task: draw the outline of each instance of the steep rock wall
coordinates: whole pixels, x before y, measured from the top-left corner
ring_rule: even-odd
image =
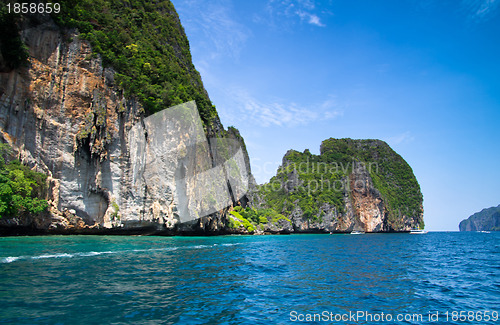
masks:
[[[276,175],[268,183],[261,186],[250,194],[253,202],[262,209],[270,208],[291,219],[294,232],[350,232],[354,231],[375,232],[409,231],[413,229],[423,227],[423,218],[422,197],[418,183],[409,165],[383,141],[377,140],[328,139],[322,142],[321,155],[313,155],[307,149],[303,153],[291,150],[286,153]]]
[[[343,189],[343,198],[344,206],[341,212],[335,205],[324,203],[320,206],[319,210],[321,214],[321,218],[306,218],[297,201],[293,202],[294,206],[290,217],[295,232],[349,232],[353,231],[376,232],[381,232],[389,230],[385,224],[386,214],[383,200],[378,190],[374,188],[372,180],[364,164],[358,163],[350,174],[342,179]],[[301,186],[305,186],[304,181],[298,179],[297,171],[295,171],[287,178],[291,181],[286,182],[289,190],[297,189]],[[288,164],[285,160],[284,164]]]
[[[103,67],[100,58],[93,55],[89,43],[79,39],[76,31],[70,33],[62,32],[48,16],[34,26],[25,24],[21,35],[30,52],[30,66],[0,73],[0,139],[10,144],[24,163],[49,175],[50,190],[49,196],[50,212],[33,220],[1,220],[2,225],[27,227],[57,232],[90,232],[125,231],[178,233],[187,232],[220,232],[225,223],[225,208],[181,224],[175,176],[183,165],[184,173],[192,175],[215,166],[219,163],[215,158],[219,148],[207,142],[200,152],[194,155],[181,154],[183,148],[189,148],[197,136],[208,134],[215,138],[226,137],[244,145],[237,131],[225,132],[217,117],[209,130],[184,130],[182,125],[161,116],[145,118],[142,106],[134,98],[125,98],[114,84],[114,70]],[[219,186],[229,191],[225,175],[221,174]],[[250,171],[247,153],[243,151],[247,170]],[[188,181],[185,186],[199,189]],[[244,193],[237,194],[244,201]],[[237,204],[228,199],[228,205]]]
[[[500,205],[496,207],[492,207],[484,209],[479,212],[475,213],[468,218],[461,221],[459,225],[459,231],[500,231]]]

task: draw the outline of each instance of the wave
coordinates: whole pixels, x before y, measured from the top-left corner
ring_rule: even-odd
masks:
[[[121,252],[119,251],[112,252],[114,251],[97,252],[91,251],[92,252],[70,253],[47,254],[32,256],[11,256],[0,259],[0,263],[10,263],[21,260],[38,260],[42,259],[63,258],[84,257],[95,256],[105,254],[116,254]]]
[[[102,255],[109,254],[133,253],[142,252],[165,251],[174,251],[178,249],[197,249],[214,247],[219,244],[213,244],[211,245],[199,245],[179,247],[168,247],[160,248],[140,249],[124,250],[114,251],[103,251],[99,252],[95,251],[85,252],[71,253],[67,253],[45,254],[33,256],[10,256],[0,259],[0,264],[6,264],[11,263],[22,260],[38,260],[43,259],[62,258],[85,257],[89,257]],[[240,244],[238,243],[231,244],[223,244],[220,246],[232,246]]]
[[[3,259],[2,258],[1,263],[11,263],[18,260],[22,258],[23,257],[7,257]]]

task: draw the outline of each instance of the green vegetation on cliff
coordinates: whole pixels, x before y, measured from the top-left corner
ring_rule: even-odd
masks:
[[[0,72],[4,69],[15,69],[26,63],[28,58],[28,52],[27,48],[22,42],[16,22],[21,15],[9,14],[6,6],[2,5],[0,7]]]
[[[110,0],[60,0],[61,9],[59,13],[53,13],[52,18],[61,26],[69,29],[76,28],[80,33],[80,38],[90,41],[93,52],[101,56],[105,66],[110,66],[116,71],[115,78],[116,83],[124,92],[126,96],[135,96],[142,103],[148,115],[178,104],[195,100],[202,119],[205,125],[210,125],[217,114],[203,86],[200,75],[192,63],[189,43],[174,7],[170,1]],[[28,52],[21,39],[18,26],[23,20],[23,16],[19,14],[7,13],[6,7],[2,5],[0,9],[0,48],[5,67],[11,69],[19,67],[28,57]],[[37,24],[37,16],[24,15],[24,20],[33,20],[33,24]]]
[[[230,215],[234,217],[229,219],[229,227],[237,229],[243,226],[249,233],[253,233],[258,228],[263,231],[266,227],[267,224],[277,224],[280,220],[284,220],[290,224],[290,220],[272,209],[257,209],[248,207],[244,208],[240,206],[236,206],[233,211],[230,211]]]
[[[277,175],[272,178],[269,183],[260,187],[260,193],[264,198],[268,206],[285,215],[290,215],[295,208],[295,202],[299,206],[303,214],[307,219],[320,220],[323,214],[320,208],[325,204],[335,206],[340,213],[344,210],[343,191],[344,183],[342,179],[343,174],[340,168],[325,161],[324,157],[313,155],[307,150],[303,153],[291,150],[284,156],[284,164],[277,170]]]
[[[350,181],[354,164],[363,163],[371,178],[375,187],[380,193],[385,205],[387,214],[387,221],[392,229],[401,229],[403,216],[416,220],[420,227],[424,228],[422,203],[423,199],[420,188],[411,168],[402,157],[392,150],[385,142],[377,140],[367,140],[335,139],[331,138],[322,142],[320,155],[313,155],[307,150],[302,153],[291,150],[284,157],[283,164],[278,170],[277,175],[272,178],[269,183],[260,186],[258,194],[262,199],[264,205],[285,215],[290,215],[298,206],[306,219],[316,221],[320,220],[324,214],[322,207],[334,206],[337,212],[343,213],[345,209],[345,198],[351,196]]]
[[[47,201],[41,198],[46,190],[46,177],[44,174],[32,171],[15,159],[6,164],[4,157],[9,154],[10,148],[5,144],[0,144],[0,218],[17,216],[24,213],[37,214],[46,210],[48,206]]]
[[[122,87],[128,96],[137,96],[150,115],[168,107],[192,100],[196,101],[201,117],[205,124],[209,124],[217,113],[203,87],[201,79],[192,62],[188,40],[172,3],[168,1],[119,0],[115,1],[97,0],[61,0],[61,14],[53,14],[53,18],[61,25],[70,28],[78,28],[81,37],[90,41],[94,51],[102,56],[105,65],[112,66],[116,72],[115,78],[118,85]]]
[[[320,153],[326,161],[339,161],[345,164],[349,161],[357,161],[366,163],[375,187],[380,191],[385,202],[388,213],[388,222],[398,227],[403,215],[419,219],[420,228],[424,228],[424,223],[421,217],[423,210],[422,204],[423,198],[420,188],[412,169],[407,162],[384,142],[379,140],[367,140],[335,139],[330,139],[323,141],[320,149]]]

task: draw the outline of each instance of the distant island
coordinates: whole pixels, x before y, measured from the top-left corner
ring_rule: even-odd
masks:
[[[459,227],[460,231],[500,231],[500,204],[496,207],[485,208],[481,211],[474,214],[468,218],[460,222]]]

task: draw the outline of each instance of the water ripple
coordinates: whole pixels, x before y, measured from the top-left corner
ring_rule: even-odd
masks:
[[[427,317],[429,311],[441,313],[464,310],[478,312],[498,310],[500,303],[500,273],[499,234],[430,233],[422,236],[398,234],[354,236],[344,235],[335,236],[323,235],[196,237],[56,237],[0,238],[0,295],[0,323],[7,324],[137,323],[142,324],[247,324],[289,323],[292,311],[303,314],[328,312],[341,313],[364,311],[371,313],[420,313]],[[412,320],[407,324],[419,324],[423,322]],[[371,323],[364,319],[355,324]]]

